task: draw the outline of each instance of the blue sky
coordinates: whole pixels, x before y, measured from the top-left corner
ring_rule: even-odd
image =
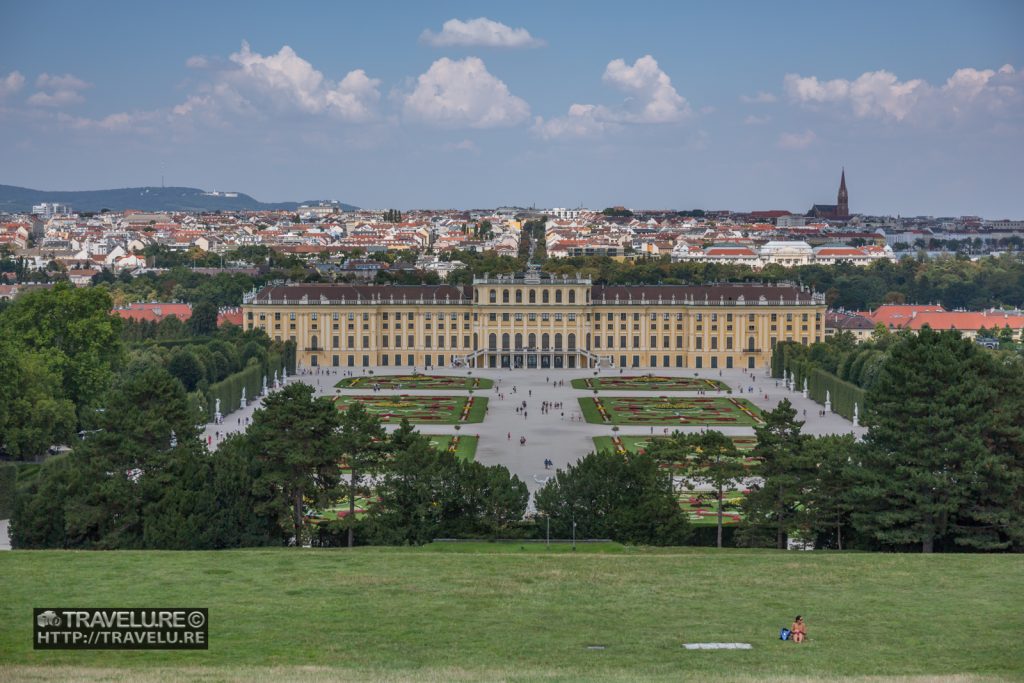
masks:
[[[1024,217],[1021,161],[1024,151],[1024,2],[983,0],[972,2],[811,2],[231,3],[48,2],[6,3],[0,10],[0,149],[5,150],[0,182],[44,189],[85,189],[160,184],[243,191],[267,201],[333,198],[368,207],[605,206],[806,210],[813,203],[834,203],[840,167],[845,165],[854,212]]]

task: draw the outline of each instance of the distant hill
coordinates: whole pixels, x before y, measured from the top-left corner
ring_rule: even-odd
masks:
[[[238,193],[230,197],[220,193],[214,196],[201,189],[185,187],[143,187],[88,191],[44,191],[0,184],[0,212],[29,212],[33,205],[45,202],[67,204],[76,212],[97,212],[105,208],[114,211],[133,209],[144,211],[199,211],[276,210],[291,211],[297,209],[300,202],[263,203],[246,194]],[[341,208],[346,211],[355,210],[359,207],[341,203]]]

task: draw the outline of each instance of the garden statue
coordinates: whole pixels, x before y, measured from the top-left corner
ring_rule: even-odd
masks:
[[[859,424],[859,411],[858,404],[855,402],[853,412],[853,426],[858,428]]]
[[[827,413],[831,412],[831,405],[830,394],[829,390],[826,390],[826,397],[824,405],[825,412]]]
[[[220,409],[220,405],[221,401],[218,397],[215,401],[215,409],[214,422],[219,425],[223,419]]]
[[[243,386],[241,393],[240,403],[240,407],[243,408],[247,407],[246,390]]]

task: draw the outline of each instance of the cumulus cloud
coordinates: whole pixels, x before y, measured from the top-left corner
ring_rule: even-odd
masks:
[[[0,99],[20,91],[25,82],[25,78],[19,71],[12,71],[6,76],[0,79]]]
[[[488,72],[483,61],[476,57],[468,57],[461,60],[443,58],[434,62],[428,70],[417,78],[415,89],[403,98],[403,113],[407,118],[438,126],[451,127],[490,128],[516,125],[528,119],[531,108],[525,101],[511,93],[505,83]]]
[[[206,57],[202,55],[196,55],[188,58],[185,64],[187,68],[196,69],[204,69],[210,67],[210,60]]]
[[[35,106],[54,107],[61,107],[84,102],[81,92],[92,85],[70,74],[55,76],[44,73],[37,78],[36,83],[37,92],[28,98],[28,103]]]
[[[765,91],[761,91],[752,96],[742,95],[739,97],[740,101],[747,104],[762,104],[773,103],[777,101],[776,95]]]
[[[251,50],[247,42],[243,42],[241,49],[228,58],[237,68],[220,71],[219,78],[239,95],[247,100],[260,99],[282,110],[297,110],[311,114],[327,113],[349,122],[364,122],[374,118],[374,109],[380,99],[379,80],[370,78],[361,69],[349,72],[341,81],[336,83],[329,80],[309,62],[297,55],[290,46],[284,46],[275,54],[265,56]]]
[[[541,47],[545,42],[534,38],[525,28],[514,28],[490,19],[482,17],[465,21],[454,18],[443,23],[441,32],[435,33],[429,29],[423,31],[420,37],[422,43],[436,47],[479,47],[524,48]]]
[[[778,148],[790,150],[799,150],[806,149],[817,140],[816,134],[810,130],[806,130],[801,133],[791,133],[785,132],[780,135],[777,144]]]
[[[629,65],[622,59],[613,60],[607,65],[602,78],[604,83],[628,95],[621,105],[616,107],[588,104],[572,104],[566,116],[545,120],[539,117],[535,120],[534,131],[545,139],[561,137],[582,137],[596,135],[625,124],[664,124],[680,122],[691,115],[692,111],[686,99],[679,95],[668,76],[651,55],[645,55]]]
[[[855,117],[903,121],[918,121],[945,115],[961,115],[975,107],[991,110],[1003,110],[1022,101],[1022,77],[1012,65],[1005,65],[998,70],[966,68],[958,69],[942,86],[935,86],[922,79],[900,81],[896,75],[885,70],[864,73],[852,81],[844,79],[820,80],[814,76],[803,77],[798,74],[787,74],[784,78],[784,88],[791,100],[803,105],[839,104],[849,106]]]

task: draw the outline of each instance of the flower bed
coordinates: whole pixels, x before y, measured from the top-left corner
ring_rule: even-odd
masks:
[[[584,398],[578,399],[587,422],[602,424],[650,425],[752,426],[762,423],[759,409],[745,399],[711,397],[672,397],[663,396],[657,397],[626,397]]]
[[[710,391],[725,390],[730,389],[727,385],[717,380],[693,377],[679,377],[650,375],[643,375],[587,378],[571,380],[572,387],[576,389],[597,390],[680,391],[696,391],[701,390]]]
[[[493,386],[493,380],[466,376],[428,375],[418,373],[403,375],[371,375],[346,378],[335,384],[337,388],[348,389],[371,388],[375,386],[385,390],[422,390],[436,389],[453,390],[488,389]]]
[[[348,395],[338,396],[334,399],[340,411],[355,403],[361,403],[384,423],[399,422],[404,418],[415,424],[433,423],[452,424],[459,422],[469,423],[482,421],[488,398],[453,396],[436,396],[382,395]]]

